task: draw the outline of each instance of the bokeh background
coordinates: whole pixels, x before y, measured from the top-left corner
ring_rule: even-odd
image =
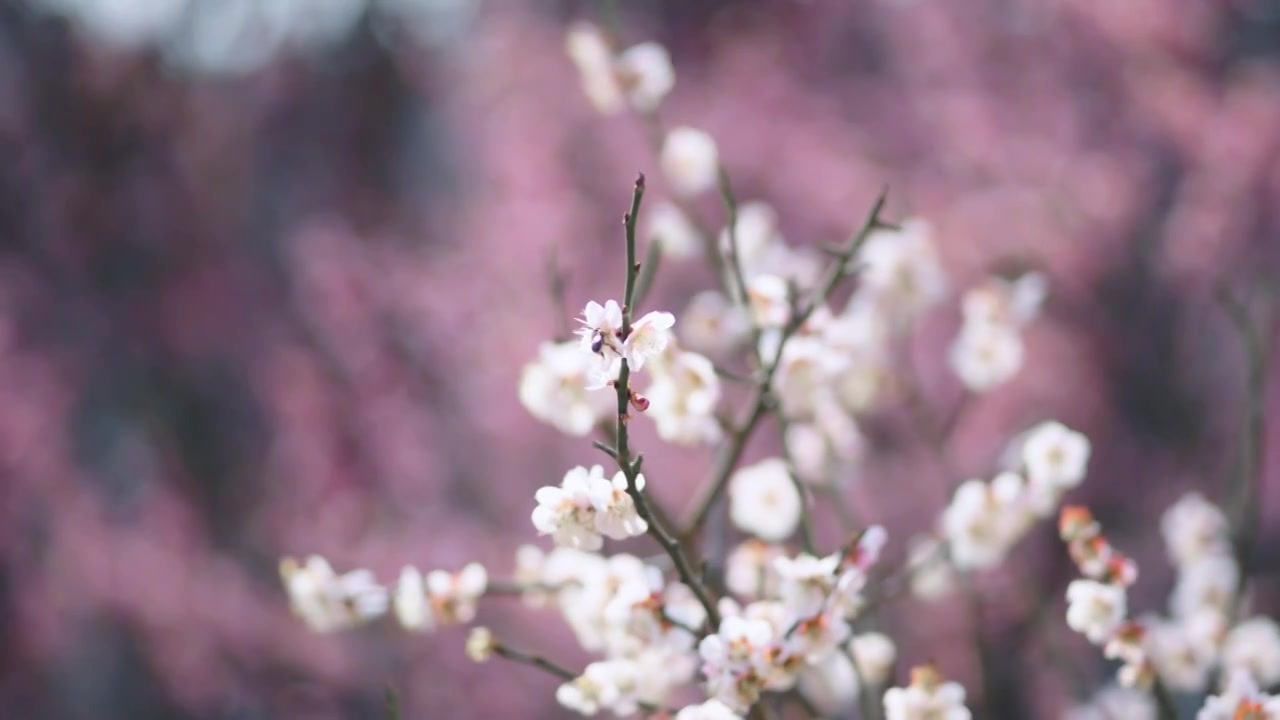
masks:
[[[462,629],[409,637],[386,625],[319,638],[290,617],[275,569],[280,555],[322,552],[340,569],[366,565],[389,581],[405,563],[454,569],[472,558],[505,576],[517,544],[531,540],[532,491],[599,454],[531,418],[515,397],[519,369],[563,320],[547,289],[550,258],[566,277],[568,305],[617,296],[621,281],[620,219],[637,169],[658,176],[639,122],[594,114],[562,49],[566,23],[597,16],[593,3],[526,0],[4,0],[0,5],[0,713],[5,718],[378,718],[390,683],[409,718],[558,717],[552,679],[526,667],[465,660]],[[890,216],[921,215],[934,223],[943,260],[958,290],[1011,258],[1048,272],[1053,286],[1045,314],[1030,327],[1028,364],[1019,378],[968,409],[950,448],[962,473],[987,476],[1010,435],[1049,416],[1085,430],[1096,442],[1089,480],[1069,499],[1091,503],[1111,534],[1142,563],[1135,604],[1160,610],[1172,580],[1157,534],[1160,511],[1189,487],[1221,498],[1242,434],[1245,356],[1214,295],[1223,286],[1250,302],[1269,348],[1268,296],[1280,269],[1280,3],[1267,0],[621,0],[621,29],[630,41],[657,39],[671,48],[680,76],[663,118],[712,132],[741,197],[773,202],[791,243],[835,243],[859,222],[881,184],[891,186]],[[901,601],[879,620],[901,645],[900,667],[932,657],[969,686],[980,718],[1054,717],[1109,675],[1097,652],[1061,626],[1061,591],[1074,572],[1051,528],[1039,528],[1016,553],[1010,570],[977,578],[989,601],[981,628],[996,652],[987,686],[976,685],[972,630],[964,603]],[[887,564],[901,563],[905,538],[934,522],[947,480],[902,415],[890,407],[867,423],[872,442],[865,464],[846,479],[849,501],[891,530]],[[558,620],[498,598],[480,616],[511,644],[541,649],[571,665],[586,661]],[[1280,610],[1280,528],[1274,451],[1267,449],[1253,605],[1262,613]],[[660,448],[650,428],[639,430],[652,489],[674,508],[703,475],[711,452]],[[929,396],[943,406],[958,395],[943,356],[959,317],[954,306],[929,316],[914,343]],[[678,311],[710,275],[695,265],[665,264],[651,304]],[[776,432],[766,428],[748,456],[776,452]],[[1030,619],[1047,603],[1050,640]],[[721,222],[715,199],[702,211]]]

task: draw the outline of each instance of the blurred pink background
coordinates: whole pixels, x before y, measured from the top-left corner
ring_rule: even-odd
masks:
[[[0,7],[0,618],[0,716],[18,718],[380,718],[385,685],[395,686],[406,717],[565,717],[551,699],[556,680],[519,665],[466,661],[462,628],[410,637],[387,625],[317,637],[291,617],[275,569],[280,555],[321,552],[341,570],[366,565],[390,581],[404,564],[453,569],[478,559],[497,577],[510,575],[515,547],[535,537],[528,519],[534,489],[601,455],[530,417],[515,397],[519,370],[559,323],[544,271],[552,252],[567,276],[570,311],[621,292],[621,217],[636,170],[651,175],[655,198],[665,194],[639,122],[593,112],[562,49],[566,23],[596,16],[591,2],[418,1],[439,11],[414,32],[389,0],[359,6],[348,27],[319,45],[278,44],[251,67],[202,66],[173,53],[189,39],[155,32],[124,42],[103,35],[94,1],[15,0]],[[729,1],[621,3],[624,37],[667,44],[680,74],[662,117],[712,132],[741,199],[772,202],[792,244],[835,243],[860,221],[882,184],[891,186],[889,216],[920,215],[932,221],[953,286],[961,289],[1010,257],[1045,270],[1053,283],[1045,316],[1030,327],[1028,365],[1018,378],[969,409],[951,450],[964,474],[988,475],[1010,435],[1049,416],[1084,430],[1095,442],[1090,477],[1068,500],[1091,503],[1117,545],[1136,554],[1143,571],[1134,602],[1161,610],[1171,582],[1157,528],[1159,513],[1189,487],[1220,498],[1241,434],[1244,356],[1213,295],[1223,285],[1264,307],[1280,266],[1280,5],[1265,0]],[[1056,621],[1054,645],[1023,632],[1037,602],[1057,603],[1074,569],[1047,524],[1020,546],[1009,570],[977,578],[991,602],[984,629],[1001,653],[990,688],[975,687],[967,615],[958,601],[898,603],[880,623],[900,644],[899,670],[931,657],[968,686],[981,718],[1057,717],[1082,689],[1041,668],[1044,652],[1071,655],[1089,688],[1103,685],[1109,670],[1095,650]],[[902,562],[906,537],[929,527],[945,501],[941,473],[901,412],[873,417],[871,455],[847,491],[862,515],[890,528],[889,567]],[[559,619],[501,598],[483,603],[480,618],[505,640],[579,666],[586,660]],[[637,437],[653,492],[670,508],[686,499],[709,465],[710,451],[665,448],[643,423]],[[953,306],[929,317],[914,345],[932,399],[945,406],[959,392],[943,358],[959,315]],[[1255,607],[1280,610],[1276,473],[1266,473]],[[649,305],[678,312],[711,278],[702,267],[666,262]],[[768,426],[747,451],[752,459],[778,450]],[[719,224],[724,215],[710,196],[700,207]]]

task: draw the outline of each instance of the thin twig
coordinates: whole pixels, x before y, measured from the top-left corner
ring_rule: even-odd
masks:
[[[492,650],[494,654],[505,659],[536,667],[557,677],[568,682],[575,680],[578,674],[549,660],[542,656],[513,649],[504,644],[494,641]]]
[[[634,459],[629,444],[628,420],[631,391],[629,382],[631,369],[623,358],[615,386],[617,394],[617,413],[615,429],[615,459],[627,482],[627,491],[636,506],[637,514],[647,523],[649,534],[654,537],[670,557],[683,582],[689,587],[705,610],[711,628],[719,628],[720,618],[716,603],[677,542],[654,513],[647,498],[637,484],[643,458],[637,454]],[[631,206],[625,218],[626,254],[627,265],[621,334],[624,342],[631,332],[632,310],[637,275],[640,269],[636,259],[636,223],[644,190],[644,176],[640,175],[635,184]]]

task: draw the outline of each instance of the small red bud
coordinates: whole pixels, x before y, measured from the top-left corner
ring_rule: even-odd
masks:
[[[642,413],[646,411],[650,405],[650,401],[642,395],[633,391],[630,396],[631,405],[638,411]]]

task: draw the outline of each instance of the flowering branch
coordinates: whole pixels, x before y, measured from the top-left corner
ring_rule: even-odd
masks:
[[[829,266],[826,275],[816,288],[811,300],[784,326],[772,360],[763,367],[754,393],[742,420],[728,436],[721,452],[717,457],[709,478],[701,487],[683,536],[687,541],[697,535],[715,503],[723,492],[751,435],[770,405],[772,381],[787,341],[802,327],[816,309],[824,304],[837,287],[853,270],[852,260],[873,230],[883,227],[880,216],[886,202],[888,187],[882,190],[862,226],[854,233]]]
[[[646,522],[649,532],[666,551],[683,582],[691,589],[706,612],[710,627],[718,627],[720,619],[716,604],[684,553],[681,547],[655,516],[637,481],[644,456],[632,457],[628,434],[629,405],[634,401],[630,385],[630,370],[627,360],[623,358],[615,385],[617,393],[617,412],[615,446],[612,454],[627,481],[626,491],[635,503],[637,514]],[[640,174],[635,183],[631,205],[624,219],[627,268],[622,315],[621,333],[624,339],[630,335],[632,328],[632,315],[637,277],[641,268],[636,261],[636,222],[645,187],[644,175]]]

